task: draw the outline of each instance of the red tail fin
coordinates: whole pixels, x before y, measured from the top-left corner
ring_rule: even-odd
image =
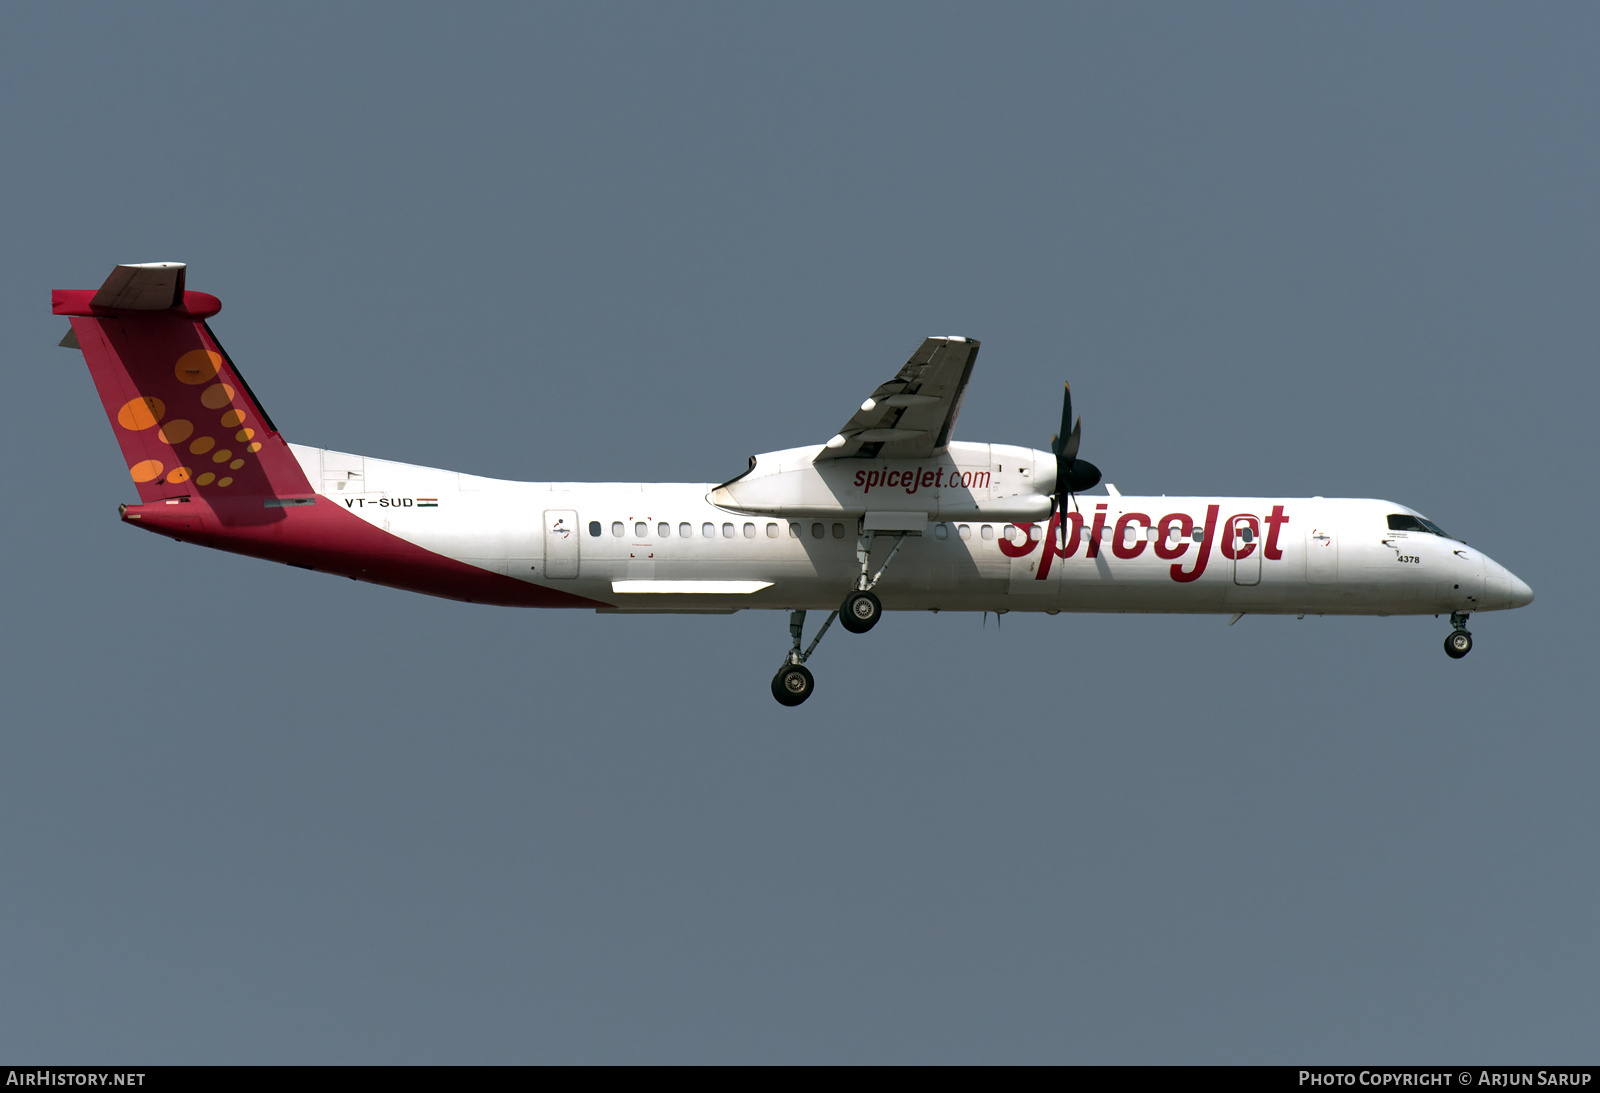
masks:
[[[207,294],[184,291],[184,266],[178,262],[117,267],[99,291],[59,290],[52,293],[53,313],[71,316],[73,334],[82,351],[142,502],[197,494],[207,500],[224,501],[237,497],[306,497],[313,492],[303,470],[204,321],[220,310],[220,300]]]

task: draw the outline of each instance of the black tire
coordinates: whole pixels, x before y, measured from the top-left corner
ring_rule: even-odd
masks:
[[[874,627],[880,619],[882,612],[881,602],[871,591],[855,591],[848,595],[841,606],[839,613],[839,621],[847,631],[858,634],[865,633]]]
[[[772,680],[771,688],[774,698],[782,705],[792,707],[803,703],[814,691],[814,677],[804,665],[790,664],[781,669]]]
[[[1447,655],[1454,659],[1459,659],[1465,656],[1472,650],[1472,639],[1469,632],[1461,630],[1452,632],[1445,638],[1444,647]]]

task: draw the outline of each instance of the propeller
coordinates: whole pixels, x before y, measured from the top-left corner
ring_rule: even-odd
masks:
[[[1101,481],[1101,472],[1093,463],[1076,458],[1081,438],[1081,417],[1075,423],[1072,418],[1072,400],[1069,382],[1065,387],[1060,432],[1052,437],[1051,448],[1056,457],[1055,489],[1052,495],[1051,517],[1063,512],[1072,494],[1092,488]]]

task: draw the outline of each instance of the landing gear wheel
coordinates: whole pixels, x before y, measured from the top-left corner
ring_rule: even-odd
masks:
[[[858,634],[865,633],[874,627],[881,616],[882,610],[881,603],[871,591],[856,591],[849,594],[844,601],[839,612],[839,621],[847,631]]]
[[[780,704],[792,707],[802,703],[813,693],[814,683],[812,673],[801,664],[787,664],[773,678],[771,686],[773,695]]]
[[[1447,636],[1444,642],[1445,652],[1453,659],[1459,659],[1470,653],[1472,646],[1472,639],[1470,633],[1464,630],[1456,630]]]

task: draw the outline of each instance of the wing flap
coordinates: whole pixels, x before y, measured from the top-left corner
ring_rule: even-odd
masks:
[[[815,461],[848,458],[928,458],[946,450],[980,344],[977,340],[961,337],[934,337],[926,339],[892,380],[879,386],[821,451]]]

